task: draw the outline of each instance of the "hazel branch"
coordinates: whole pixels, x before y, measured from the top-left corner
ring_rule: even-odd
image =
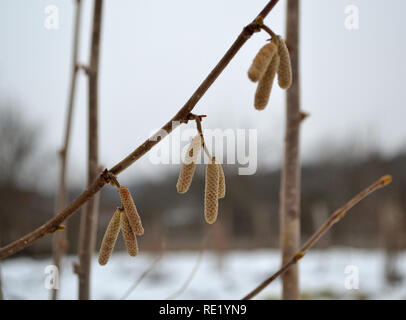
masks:
[[[73,214],[106,185],[110,180],[106,174],[106,172],[117,176],[149,151],[157,144],[161,141],[161,132],[171,133],[179,124],[182,120],[186,120],[192,110],[242,47],[258,29],[258,21],[263,20],[280,0],[270,0],[254,20],[242,30],[238,37],[213,69],[196,90],[185,104],[170,121],[165,124],[160,130],[143,143],[136,149],[112,168],[103,173],[82,193],[52,219],[30,233],[11,243],[5,246],[0,248],[0,259],[3,259],[16,253],[27,247],[37,240],[54,231],[56,227]]]
[[[278,271],[264,281],[241,300],[250,300],[258,294],[272,282],[287,271],[291,266],[297,263],[300,259],[304,257],[307,252],[332,226],[343,218],[350,209],[375,191],[390,184],[392,180],[391,176],[388,175],[381,178],[358,194],[354,197],[342,207],[334,212],[318,230],[304,243],[300,250],[293,255]]]

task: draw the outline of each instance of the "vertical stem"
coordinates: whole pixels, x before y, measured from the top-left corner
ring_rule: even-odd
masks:
[[[102,0],[95,0],[93,22],[90,62],[88,74],[88,84],[89,88],[88,103],[89,110],[88,111],[88,186],[97,178],[99,173],[98,162],[98,79],[99,59],[100,39],[102,16]],[[98,211],[98,196],[93,196],[87,203],[85,207],[85,211],[81,218],[80,231],[79,256],[79,268],[78,272],[79,280],[79,300],[90,300],[90,281],[91,261],[95,246]]]
[[[63,146],[60,151],[60,168],[59,183],[55,207],[55,215],[66,206],[67,198],[66,178],[67,168],[67,158],[70,140],[71,125],[73,114],[75,93],[76,89],[76,81],[78,69],[77,67],[78,61],[80,27],[81,15],[81,0],[76,0],[76,7],[74,27],[73,48],[71,70],[71,79],[69,93],[65,131],[64,142]],[[67,248],[66,236],[66,232],[56,232],[53,237],[53,258],[54,264],[60,272],[60,268],[61,260]],[[52,299],[57,300],[57,290],[52,290]]]
[[[284,158],[281,181],[280,206],[280,226],[281,234],[280,238],[282,255],[282,263],[283,265],[298,251],[300,242],[300,168],[299,148],[300,118],[300,94],[299,71],[299,0],[288,0],[287,5],[287,16],[286,23],[287,33],[286,40],[290,53],[293,79],[291,88],[287,92],[287,102],[285,143]],[[283,276],[283,299],[300,299],[299,287],[298,266],[294,264]]]

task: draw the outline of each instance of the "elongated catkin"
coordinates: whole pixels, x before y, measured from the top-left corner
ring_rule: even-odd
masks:
[[[185,161],[182,165],[180,173],[178,179],[176,187],[178,192],[182,194],[187,192],[192,182],[196,166],[196,164],[200,151],[202,143],[200,134],[193,138],[188,149],[186,154]]]
[[[133,231],[136,235],[143,235],[144,231],[140,217],[137,210],[130,192],[128,188],[124,186],[120,186],[119,189],[120,197],[127,216],[129,222]]]
[[[205,187],[205,197],[204,212],[207,223],[212,224],[216,221],[218,213],[218,200],[219,178],[219,169],[218,165],[214,161],[206,166]]]
[[[121,213],[121,217],[120,221],[121,229],[125,243],[127,250],[128,254],[131,256],[136,256],[138,253],[138,246],[136,237],[132,229],[126,214],[124,210],[122,210]]]
[[[184,162],[185,164],[196,163],[202,146],[202,139],[200,135],[201,134],[197,134],[192,140],[187,151]]]
[[[272,89],[275,76],[279,66],[280,59],[278,54],[275,54],[267,70],[264,75],[261,79],[258,85],[255,96],[255,100],[254,105],[257,110],[263,110],[267,106]]]
[[[278,51],[280,58],[280,62],[278,70],[278,82],[280,87],[284,89],[288,89],[291,86],[292,82],[292,70],[290,56],[289,51],[284,40],[281,38],[279,38]]]
[[[219,181],[218,194],[218,198],[220,199],[225,197],[226,190],[225,179],[224,172],[221,164],[218,164],[219,176]]]
[[[99,253],[98,261],[100,265],[106,265],[111,255],[115,245],[120,229],[120,209],[117,209],[114,213],[111,219],[104,235]]]
[[[277,46],[273,43],[269,43],[262,47],[254,59],[250,68],[248,72],[248,76],[250,80],[254,82],[258,82],[262,77],[265,73],[273,57],[277,51]]]

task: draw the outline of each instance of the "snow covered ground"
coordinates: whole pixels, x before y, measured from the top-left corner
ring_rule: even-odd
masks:
[[[380,251],[371,251],[348,248],[336,248],[326,251],[311,251],[300,263],[301,288],[305,298],[318,299],[406,299],[406,252],[401,255],[398,260],[399,269],[404,278],[402,283],[393,288],[384,284],[384,254]],[[220,260],[214,252],[204,252],[198,268],[192,280],[184,291],[176,299],[240,299],[280,266],[279,252],[275,250],[257,250],[255,251],[230,251]],[[94,259],[92,285],[92,295],[94,299],[121,299],[126,292],[156,258],[154,254],[142,253],[134,259],[124,253],[114,253],[107,266],[98,266],[96,255]],[[151,272],[146,276],[129,296],[128,299],[167,299],[181,288],[194,268],[199,255],[199,252],[167,252]],[[45,268],[52,263],[50,259],[38,260],[27,258],[8,259],[1,263],[3,293],[5,299],[49,299],[49,291],[44,285],[47,275]],[[68,257],[64,261],[60,282],[60,298],[65,299],[75,299],[77,295],[77,278],[72,271],[73,257]],[[272,284],[257,297],[260,299],[278,299],[280,295],[281,285],[279,280]],[[358,289],[346,289],[357,284],[358,275]]]

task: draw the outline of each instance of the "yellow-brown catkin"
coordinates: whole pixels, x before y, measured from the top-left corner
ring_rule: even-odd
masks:
[[[120,229],[120,211],[118,208],[114,213],[111,219],[104,235],[99,253],[98,261],[100,265],[106,265],[111,255],[115,245]]]
[[[267,70],[264,75],[261,79],[258,85],[255,96],[255,100],[254,105],[257,110],[263,110],[267,106],[272,89],[276,73],[278,69],[280,60],[279,55],[274,55],[274,56]]]
[[[138,246],[136,237],[132,229],[126,214],[124,210],[122,210],[121,213],[121,219],[120,221],[121,229],[125,243],[127,250],[128,254],[131,256],[136,256],[138,253]]]
[[[119,189],[120,197],[126,214],[131,227],[133,231],[136,235],[143,235],[144,231],[141,220],[133,200],[130,192],[128,188],[124,186],[120,186]]]
[[[178,179],[177,185],[176,185],[178,193],[182,194],[187,192],[192,182],[196,166],[196,163],[198,158],[202,143],[200,134],[191,140],[191,142],[186,154],[185,161],[182,165],[180,173]]]
[[[204,212],[207,223],[212,224],[216,221],[218,213],[218,200],[219,178],[219,169],[218,165],[214,161],[206,166],[205,197]]]
[[[278,80],[279,86],[283,89],[289,89],[292,83],[292,70],[290,56],[289,51],[284,40],[280,38],[279,39],[278,51],[280,58],[280,62],[278,70]]]
[[[218,194],[218,198],[220,199],[225,197],[226,190],[225,179],[224,172],[221,164],[218,164],[219,176],[219,181]]]
[[[254,82],[258,82],[262,77],[265,73],[273,57],[277,51],[277,47],[274,43],[270,43],[262,47],[254,59],[250,68],[248,72],[248,76],[250,80]]]

